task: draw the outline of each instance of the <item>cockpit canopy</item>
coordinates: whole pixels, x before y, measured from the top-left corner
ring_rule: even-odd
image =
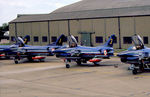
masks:
[[[72,35],[68,37],[69,41],[69,47],[73,48],[71,47],[77,47],[77,41],[73,35]]]
[[[134,35],[132,38],[133,43],[135,44],[136,50],[143,49],[144,49],[144,44],[142,38],[138,35]]]
[[[137,50],[136,49],[136,47],[135,46],[131,46],[126,50],[131,51]]]

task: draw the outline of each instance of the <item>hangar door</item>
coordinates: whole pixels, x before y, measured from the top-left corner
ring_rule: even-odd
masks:
[[[88,46],[92,46],[91,41],[91,33],[81,33],[81,45]]]

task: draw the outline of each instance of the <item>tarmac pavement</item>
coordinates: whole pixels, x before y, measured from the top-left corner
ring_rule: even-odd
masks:
[[[131,71],[127,70],[129,64],[124,64],[120,62],[119,58],[115,58],[107,59],[103,60],[100,64],[100,66],[93,66],[93,64],[91,64],[87,63],[80,66],[74,65],[70,67],[72,68],[67,69],[66,70],[65,65],[62,60],[58,59],[54,57],[48,57],[45,62],[31,62],[31,63],[26,60],[23,61],[19,64],[14,64],[13,60],[0,60],[0,97],[150,97],[150,72],[148,72],[136,75],[132,75]],[[118,69],[113,66],[117,64],[119,65]]]

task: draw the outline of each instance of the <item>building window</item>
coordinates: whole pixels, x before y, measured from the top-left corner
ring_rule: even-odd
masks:
[[[47,36],[43,36],[42,38],[42,42],[47,42]]]
[[[28,42],[30,42],[30,37],[29,35]]]
[[[115,35],[114,39],[114,43],[117,43],[117,37]]]
[[[148,42],[148,37],[144,37],[143,36],[144,44],[148,44],[149,40]]]
[[[78,42],[78,36],[75,36],[76,41]]]
[[[96,40],[95,39],[96,43],[103,43],[103,37],[102,36],[98,36],[95,38]]]
[[[34,38],[34,42],[38,42],[39,40],[38,36],[35,36]]]
[[[51,38],[51,42],[56,42],[57,38],[56,36],[52,36]]]
[[[13,36],[11,36],[11,41],[14,42],[15,41],[15,37]]]
[[[124,44],[132,44],[132,38],[130,37],[123,37],[123,40]]]

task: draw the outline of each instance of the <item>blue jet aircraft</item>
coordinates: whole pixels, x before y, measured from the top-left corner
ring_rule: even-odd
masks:
[[[150,48],[149,48],[145,46],[144,45],[143,41],[139,35],[134,35],[132,38],[132,40],[135,45],[128,48],[128,50],[122,52],[117,55],[119,58],[120,56],[121,62],[131,64],[131,65],[128,69],[132,70],[132,73],[135,74],[139,73],[140,72],[144,72],[145,69],[150,69],[150,65],[148,65],[150,62]]]
[[[10,58],[10,55],[14,55],[13,51],[12,51],[15,46],[15,48],[21,46],[23,45],[21,44],[27,44],[29,40],[29,36],[27,34],[22,40],[19,36],[16,40],[15,38],[16,42],[16,43],[12,45],[0,45],[0,57]],[[21,40],[21,41],[20,42],[20,40]]]
[[[14,60],[14,61],[17,65],[18,63],[21,59],[26,58],[30,61],[32,61],[36,59],[38,59],[40,61],[44,61],[46,55],[47,56],[53,56],[52,51],[59,48],[63,48],[65,46],[62,46],[63,42],[64,42],[66,37],[62,34],[58,39],[57,41],[52,44],[45,46],[37,46],[25,45],[22,41],[22,46],[17,47],[15,51],[14,49],[14,53],[16,53]]]
[[[56,54],[56,57],[61,58],[63,58],[66,63],[66,68],[70,68],[70,64],[68,63],[72,63],[70,62],[75,61],[79,66],[82,62],[84,63],[89,62],[87,61],[94,63],[96,65],[98,65],[98,61],[99,63],[102,59],[103,58],[110,58],[108,57],[113,56],[114,51],[113,48],[113,44],[115,37],[115,35],[111,35],[109,39],[104,45],[95,47],[91,47],[81,46],[77,45],[77,42],[75,38],[73,38],[75,37],[71,35],[68,39],[69,39],[69,47],[67,48],[61,48],[54,51],[52,52]]]

